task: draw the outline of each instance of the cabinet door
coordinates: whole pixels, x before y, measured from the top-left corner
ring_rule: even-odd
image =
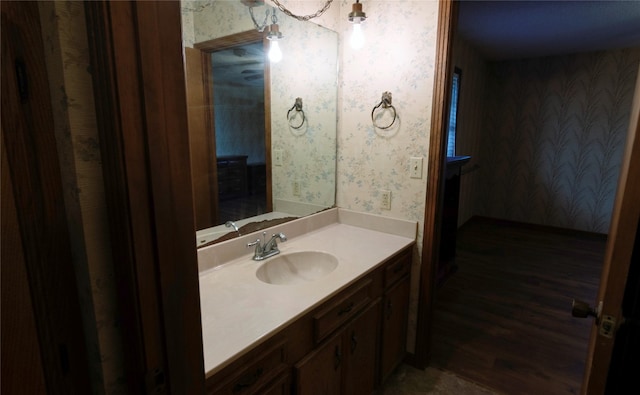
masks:
[[[362,313],[347,327],[343,336],[344,345],[344,349],[348,356],[345,362],[344,374],[345,380],[345,389],[344,394],[355,395],[369,395],[373,393],[375,386],[375,380],[376,364],[380,303],[378,300]]]
[[[308,355],[295,366],[296,376],[296,393],[303,395],[335,395],[341,393],[341,385],[343,362],[344,360],[342,330],[338,334],[329,340],[323,345]]]
[[[406,332],[408,313],[409,291],[409,278],[406,277],[391,288],[385,293],[383,304],[383,318],[381,348],[381,379],[382,383],[403,359],[406,353]]]
[[[290,395],[290,382],[289,377],[291,376],[287,373],[280,376],[259,391],[257,394],[264,395]]]

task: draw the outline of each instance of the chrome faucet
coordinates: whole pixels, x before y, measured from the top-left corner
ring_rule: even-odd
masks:
[[[238,227],[237,226],[233,221],[227,221],[225,224],[226,227],[232,227],[238,234],[238,236],[241,236],[241,234]]]
[[[282,233],[273,234],[269,241],[267,241],[262,244],[260,239],[257,239],[256,241],[248,243],[246,247],[251,247],[255,246],[254,255],[252,259],[258,261],[263,260],[280,253],[277,243],[277,239],[279,239],[283,242],[287,240],[286,236]],[[263,232],[263,240],[266,240],[266,232]]]

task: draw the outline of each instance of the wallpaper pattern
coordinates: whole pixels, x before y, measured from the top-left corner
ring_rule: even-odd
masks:
[[[418,247],[413,260],[408,343],[408,351],[414,351],[417,319],[418,286],[426,188],[426,177],[419,179],[409,178],[409,157],[424,157],[423,175],[427,174],[427,160],[429,144],[437,27],[438,1],[363,1],[363,8],[368,17],[362,28],[367,41],[361,50],[353,50],[348,43],[352,28],[345,16],[350,12],[353,1],[341,0],[340,5],[341,69],[339,99],[337,206],[353,210],[418,221]],[[385,131],[374,127],[371,117],[372,108],[379,103],[384,91],[392,92],[392,105],[397,109],[398,121]],[[391,210],[385,210],[380,206],[381,190],[391,190]]]
[[[112,261],[98,132],[96,122],[84,10],[83,2],[72,1],[46,2],[39,3],[46,63],[49,79],[57,145],[60,161],[65,203],[84,326],[89,357],[89,370],[94,394],[125,394],[123,355],[116,296],[116,281],[112,268]]]
[[[602,233],[608,232],[612,209],[627,132],[634,85],[640,59],[640,49],[621,50],[494,63],[490,63],[485,101],[486,107],[480,155],[482,180],[476,212],[481,215],[537,224]]]
[[[282,61],[271,65],[271,138],[272,150],[282,150],[282,166],[272,166],[272,183],[275,211],[279,201],[295,201],[321,207],[329,207],[335,204],[336,121],[337,113],[337,34],[310,22],[301,22],[278,11],[277,16],[280,29],[284,36],[280,44],[284,55]],[[191,46],[195,43],[254,29],[247,7],[239,1],[218,0],[214,1],[182,1],[183,40],[185,46]],[[300,129],[289,128],[286,117],[288,111],[293,105],[297,97],[302,98],[306,121]],[[295,2],[286,2],[296,13],[305,14],[311,8],[324,3],[311,1]],[[265,5],[254,9],[255,18],[262,24],[265,14]],[[294,195],[293,184],[295,180],[300,186],[300,196]],[[227,108],[225,113],[230,114],[245,110]],[[297,126],[298,118],[291,122]]]

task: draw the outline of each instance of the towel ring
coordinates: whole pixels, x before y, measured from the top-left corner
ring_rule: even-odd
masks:
[[[303,110],[302,109],[302,100],[299,96],[295,101],[294,105],[288,110],[287,114],[287,118],[289,126],[295,129],[300,129],[303,125],[305,122],[306,118]],[[290,117],[290,112],[295,109],[297,114],[299,111],[302,115],[302,121],[298,126],[292,125],[291,120],[292,122],[292,117]]]
[[[392,94],[389,92],[383,92],[381,102],[372,109],[371,116],[374,126],[380,129],[387,129],[391,127],[395,122],[397,118],[397,114],[396,110],[391,103],[392,101]],[[382,106],[383,110],[389,108],[393,111],[393,119],[389,125],[385,126],[380,126],[376,123],[374,115],[376,110]]]

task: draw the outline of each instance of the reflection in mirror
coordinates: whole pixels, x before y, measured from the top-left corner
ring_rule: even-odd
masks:
[[[265,72],[263,41],[236,45],[211,53],[213,92],[215,147],[216,154],[218,213],[215,225],[263,214],[272,210],[267,210],[266,188],[267,178],[266,165],[265,116]]]
[[[310,22],[302,22],[278,12],[278,23],[284,38],[279,42],[284,57],[277,63],[263,63],[264,71],[259,71],[255,58],[265,59],[263,52],[268,43],[253,25],[248,8],[240,0],[222,1],[182,1],[183,30],[190,115],[189,129],[192,151],[192,171],[197,232],[196,244],[202,246],[238,235],[223,224],[232,220],[241,232],[248,233],[278,222],[314,213],[335,205],[338,33]],[[304,102],[305,123],[297,129],[290,126],[287,115],[298,97]],[[194,95],[195,83],[188,77],[194,67],[204,73],[197,81],[202,92]],[[189,64],[192,51],[206,52],[207,60]],[[218,164],[228,164],[244,175],[234,178]],[[240,85],[253,84],[252,96],[240,96]],[[269,6],[254,7],[256,19],[261,20]],[[226,81],[227,88],[216,88],[217,82],[235,74],[239,79]],[[206,125],[201,136],[193,135],[196,124]],[[210,47],[212,42],[226,43],[214,51]],[[239,66],[232,66],[228,59],[234,60]],[[226,61],[215,55],[228,57]],[[260,96],[260,82],[264,87]],[[254,58],[250,66],[248,57]]]

